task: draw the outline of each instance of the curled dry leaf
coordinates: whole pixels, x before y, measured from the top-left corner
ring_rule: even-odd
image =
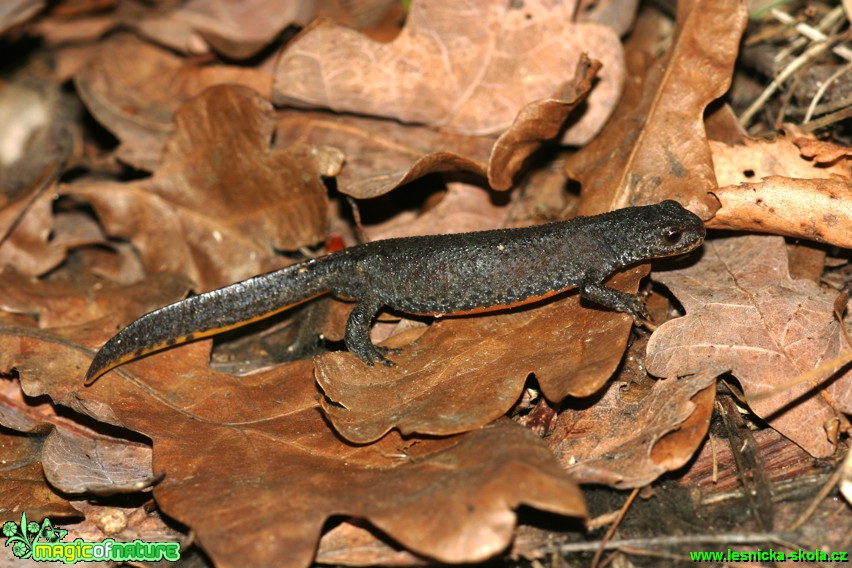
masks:
[[[731,145],[715,142],[710,143],[720,188],[711,191],[723,205],[707,225],[712,228],[759,231],[791,236],[824,242],[847,248],[852,246],[852,165],[849,160],[832,161],[823,164],[818,161],[803,158],[797,145],[801,139],[791,141],[788,136],[773,140],[746,139],[743,144]]]
[[[246,59],[255,55],[276,38],[284,29],[293,24],[305,24],[311,20],[315,10],[314,1],[305,0],[283,3],[278,0],[243,0],[236,2],[225,0],[190,0],[178,8],[166,14],[141,21],[136,25],[142,33],[165,45],[181,51],[197,54],[207,52],[207,46],[231,59]]]
[[[80,378],[94,351],[81,346],[97,342],[91,329],[57,330],[57,334],[0,328],[0,369],[18,368],[25,391],[32,395],[47,394],[59,404],[68,404],[98,420],[120,425],[148,436],[154,443],[153,471],[166,471],[166,478],[153,489],[162,511],[190,527],[217,566],[309,566],[321,532],[329,516],[361,517],[396,541],[419,554],[445,562],[478,562],[508,546],[515,523],[514,509],[523,504],[557,514],[585,516],[582,496],[538,437],[509,421],[453,438],[414,440],[391,435],[371,447],[345,444],[330,429],[318,410],[309,360],[240,378],[209,371],[205,368],[210,342],[199,342],[130,363],[85,389]]]
[[[737,0],[681,0],[678,4],[677,28],[674,43],[663,60],[654,63],[654,54],[643,52],[643,37],[654,33],[640,27],[626,46],[627,51],[638,50],[627,59],[631,77],[642,78],[628,85],[618,109],[600,136],[565,163],[568,176],[582,182],[585,197],[578,214],[595,214],[632,205],[641,205],[675,198],[704,219],[711,217],[716,205],[706,192],[717,187],[702,118],[705,107],[727,91],[738,51],[740,38],[747,21],[745,5]]]
[[[531,0],[519,5],[492,0],[462,1],[413,2],[402,33],[388,44],[378,43],[353,30],[322,20],[315,21],[287,46],[277,66],[273,88],[273,103],[307,106],[399,119],[404,122],[420,123],[466,134],[482,135],[495,134],[507,129],[521,108],[531,101],[550,97],[569,78],[582,52],[603,62],[602,76],[588,102],[588,110],[568,132],[566,141],[579,144],[587,142],[600,128],[616,104],[623,80],[621,45],[616,34],[604,25],[571,23],[573,3],[560,0]]]
[[[511,127],[496,140],[443,132],[386,121],[347,116],[332,116],[319,113],[283,113],[279,120],[276,138],[279,144],[330,144],[345,151],[347,164],[337,179],[339,189],[346,194],[360,198],[375,197],[429,173],[463,170],[486,176],[492,188],[508,190],[525,161],[544,141],[556,137],[569,114],[585,99],[600,64],[591,61],[583,54],[578,63],[574,79],[564,84],[558,98],[534,101],[522,108]]]
[[[150,486],[154,479],[151,467],[151,447],[144,444],[127,440],[109,438],[88,432],[55,430],[46,437],[40,458],[46,479],[53,487],[67,494],[91,493],[105,495],[120,493],[135,492]]]
[[[793,139],[793,143],[799,147],[802,155],[806,157],[811,158],[818,164],[830,164],[836,162],[842,158],[852,159],[852,148],[827,141],[819,140],[812,138],[801,136]]]
[[[378,439],[395,427],[404,434],[414,433],[444,435],[472,430],[489,423],[506,413],[519,397],[528,375],[535,373],[544,395],[556,403],[568,396],[588,396],[598,391],[615,371],[626,346],[625,320],[629,323],[628,316],[581,303],[578,294],[569,292],[567,296],[518,311],[478,317],[446,318],[435,323],[420,337],[406,346],[404,335],[394,337],[390,345],[403,347],[403,353],[393,356],[397,366],[369,368],[349,353],[333,353],[321,356],[316,361],[317,379],[325,394],[334,404],[324,401],[323,408],[335,428],[349,441],[364,443]],[[641,267],[615,276],[611,282],[616,288],[634,291]]]
[[[838,178],[832,179],[795,179],[778,176],[773,176],[756,183],[744,183],[734,186],[721,187],[712,192],[723,206],[708,224],[710,228],[758,231],[824,242],[846,248],[852,248],[852,182]]]
[[[577,482],[604,484],[620,487],[642,487],[649,484],[665,473],[683,466],[694,454],[706,435],[712,414],[715,395],[715,375],[706,373],[679,379],[669,379],[656,381],[650,391],[639,401],[627,400],[624,395],[627,385],[620,382],[611,383],[603,396],[580,408],[567,408],[558,415],[556,426],[546,441],[567,470]]]
[[[511,127],[500,136],[494,145],[488,165],[488,179],[493,188],[502,190],[511,188],[514,176],[520,169],[526,159],[541,146],[541,141],[556,138],[572,111],[587,98],[592,89],[592,82],[600,72],[601,62],[590,60],[584,52],[578,61],[574,79],[568,82],[551,98],[534,101],[524,106],[515,118]]]
[[[687,312],[686,316],[664,323],[652,336],[648,345],[647,370],[655,375],[671,377],[702,373],[721,373],[729,371],[740,381],[744,393],[750,397],[786,383],[850,348],[844,345],[839,323],[833,315],[836,293],[820,289],[813,281],[790,279],[784,242],[780,237],[747,236],[714,240],[705,244],[705,253],[700,262],[688,268],[656,275],[656,279],[668,286],[679,299]],[[817,458],[831,455],[835,449],[824,427],[836,418],[838,410],[852,410],[852,376],[848,370],[824,385],[799,384],[768,398],[751,400],[750,408],[773,427]]]
[[[229,83],[244,85],[264,94],[269,93],[271,77],[252,69],[219,65],[199,66],[178,57],[165,50],[147,44],[131,36],[123,35],[102,44],[97,57],[84,67],[75,78],[75,84],[80,98],[98,121],[122,142],[116,153],[118,158],[136,168],[148,171],[157,170],[166,139],[174,131],[173,114],[181,104],[211,86]]]
[[[130,239],[138,249],[150,274],[163,271],[182,272],[204,289],[221,286],[273,268],[278,262],[275,250],[291,250],[325,239],[327,192],[319,176],[336,174],[343,156],[335,149],[297,146],[269,150],[275,118],[270,103],[249,88],[236,85],[222,85],[208,89],[182,106],[175,115],[176,129],[168,141],[160,168],[152,178],[125,184],[110,183],[73,185],[63,192],[92,204],[110,236]]]

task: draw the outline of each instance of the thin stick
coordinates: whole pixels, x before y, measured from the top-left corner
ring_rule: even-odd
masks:
[[[851,62],[834,72],[819,88],[810,103],[802,123],[809,123],[816,107],[828,88],[833,82],[846,73],[852,70],[852,62]]]
[[[808,507],[796,520],[790,527],[790,531],[797,531],[813,514],[817,510],[819,506],[832,490],[839,482],[843,469],[843,463],[841,463],[834,473],[821,489]]]
[[[620,510],[619,514],[614,523],[610,526],[601,543],[601,545],[596,552],[591,563],[591,568],[596,568],[605,549],[605,544],[610,540],[622,521],[627,511],[637,496],[640,488],[636,487],[631,493]]]

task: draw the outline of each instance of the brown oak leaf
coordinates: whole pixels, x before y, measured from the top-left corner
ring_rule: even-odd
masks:
[[[790,279],[783,237],[745,236],[713,240],[704,244],[705,251],[701,261],[690,267],[657,275],[656,279],[670,288],[684,306],[687,316],[664,323],[649,340],[646,363],[648,371],[657,376],[672,377],[703,373],[723,373],[729,371],[739,380],[746,396],[758,395],[792,379],[849,349],[844,343],[839,323],[832,312],[837,293],[821,289],[814,281]],[[777,430],[816,457],[830,456],[835,448],[825,429],[837,416],[838,410],[852,410],[852,372],[846,371],[827,385],[799,384],[768,398],[751,400],[750,408]]]
[[[508,128],[522,107],[531,101],[548,98],[569,79],[582,52],[603,63],[602,75],[588,102],[588,111],[568,131],[565,142],[578,144],[586,142],[599,130],[615,105],[623,83],[622,49],[616,33],[604,25],[572,23],[573,3],[560,0],[532,0],[519,4],[487,0],[447,1],[413,2],[402,33],[390,43],[380,44],[353,30],[322,20],[315,21],[287,46],[276,68],[272,100],[278,105],[311,106],[391,118],[411,123],[420,123],[460,133],[480,135],[496,134]]]
[[[153,441],[153,470],[167,475],[153,490],[161,510],[190,527],[201,545],[218,566],[309,566],[324,525],[330,516],[361,517],[394,540],[418,554],[445,562],[479,562],[492,556],[509,545],[515,523],[514,509],[523,504],[561,515],[585,516],[582,496],[538,437],[509,421],[459,436],[441,439],[404,439],[394,434],[371,446],[348,445],[332,432],[319,411],[310,360],[239,378],[206,370],[210,341],[199,342],[127,364],[89,387],[82,387],[82,373],[94,351],[84,346],[102,342],[101,326],[45,331],[0,326],[0,369],[18,368],[24,390],[31,396],[49,395],[56,404],[69,406],[96,419],[142,433]]]
[[[338,150],[305,146],[269,147],[276,118],[269,102],[250,88],[237,85],[219,85],[205,91],[182,106],[175,115],[176,130],[168,139],[162,163],[153,177],[129,183],[81,183],[66,187],[62,192],[92,204],[108,235],[131,240],[140,252],[148,273],[167,271],[186,274],[204,290],[228,284],[281,265],[275,250],[292,250],[324,240],[326,228],[327,191],[319,176],[336,174],[343,161]]]

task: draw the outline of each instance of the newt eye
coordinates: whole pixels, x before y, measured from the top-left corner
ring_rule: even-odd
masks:
[[[682,236],[682,230],[673,227],[669,227],[664,230],[663,236],[667,243],[672,244],[677,244],[681,240]]]

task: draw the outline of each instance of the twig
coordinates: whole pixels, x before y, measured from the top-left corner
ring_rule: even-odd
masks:
[[[814,42],[823,42],[829,39],[821,30],[826,29],[838,21],[843,15],[843,6],[841,5],[830,11],[819,24],[819,29],[811,26],[803,22],[796,23],[794,29],[803,36]],[[794,19],[788,14],[774,8],[769,11],[774,17],[784,24],[791,25],[794,23]],[[833,48],[833,52],[844,59],[852,63],[852,51],[846,45],[839,45]]]
[[[832,83],[844,74],[852,69],[852,61],[837,70],[820,86],[810,103],[802,123],[808,123],[813,115],[815,109],[820,99],[821,99],[828,88]]]
[[[787,79],[797,71],[809,61],[821,54],[829,48],[830,44],[826,42],[813,44],[807,50],[794,60],[784,69],[777,76],[754,101],[739,118],[739,122],[741,126],[745,127],[750,123],[754,116],[766,103],[769,99]]]
[[[800,128],[803,132],[810,133],[833,124],[833,123],[852,118],[852,106],[847,106],[847,107],[833,113],[823,116],[816,120],[800,126]],[[846,102],[852,102],[849,98]]]
[[[790,527],[790,531],[796,531],[809,519],[832,490],[839,482],[843,469],[843,464],[841,461],[835,472],[820,490],[806,510],[802,513]]]
[[[596,552],[591,563],[591,568],[596,568],[605,549],[605,545],[613,535],[619,526],[629,508],[635,499],[639,492],[640,488],[637,487],[632,491],[619,512],[619,514],[614,523],[610,526],[601,542],[601,545]]]

